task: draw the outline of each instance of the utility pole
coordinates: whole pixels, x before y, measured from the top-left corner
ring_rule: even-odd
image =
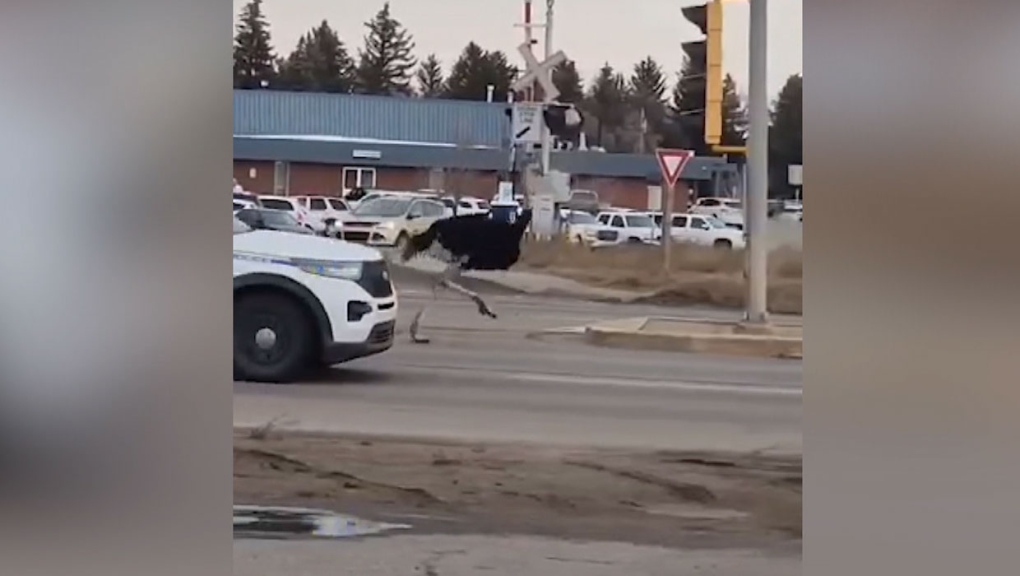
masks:
[[[524,0],[524,23],[525,39],[528,45],[532,46],[534,43],[532,16],[532,0]],[[533,86],[527,89],[526,101],[534,101],[534,90]]]
[[[544,59],[548,60],[552,55],[553,12],[555,0],[546,0],[546,12],[544,28],[545,35],[544,46]],[[550,171],[551,153],[551,136],[549,128],[543,123],[541,131],[541,169],[543,176],[547,176]],[[552,98],[543,89],[543,103],[547,105],[553,102]],[[547,72],[550,83],[552,79],[552,69]]]
[[[748,231],[747,270],[748,268],[746,323],[764,325],[768,323],[767,302],[767,250],[766,237],[768,191],[768,144],[769,118],[767,84],[767,18],[768,0],[750,0],[749,42],[750,60],[748,95],[749,121],[748,139],[746,213],[745,223]]]

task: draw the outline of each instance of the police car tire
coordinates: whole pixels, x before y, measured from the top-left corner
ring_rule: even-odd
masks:
[[[283,383],[295,381],[315,367],[314,356],[316,338],[312,318],[296,299],[285,294],[272,292],[260,292],[242,296],[234,301],[234,379],[260,382]],[[256,334],[263,328],[270,328],[277,336],[272,348],[260,352],[255,345]]]

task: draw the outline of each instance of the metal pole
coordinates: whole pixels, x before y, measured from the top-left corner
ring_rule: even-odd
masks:
[[[749,80],[749,122],[747,176],[748,183],[745,224],[748,232],[747,285],[748,289],[747,298],[746,322],[753,324],[767,324],[767,247],[766,238],[768,187],[768,143],[769,117],[767,85],[767,0],[751,0],[750,5],[749,42],[750,61]]]
[[[524,8],[525,12],[524,17],[524,22],[525,40],[529,46],[533,46],[534,42],[533,36],[532,13],[532,0],[524,0]],[[534,101],[534,83],[533,85],[525,90],[525,101]]]
[[[662,207],[663,217],[661,225],[661,238],[663,253],[663,271],[668,276],[671,266],[671,229],[672,215],[674,211],[674,205],[675,185],[670,185],[663,180],[661,189],[662,191],[662,199],[661,203]]]
[[[552,54],[553,11],[555,0],[546,0],[546,14],[544,32],[545,32],[544,49],[544,59],[547,60]],[[548,128],[543,122],[541,130],[541,169],[543,175],[548,175],[550,170],[551,146],[551,136]],[[543,102],[546,104],[553,102],[549,95],[543,93]],[[552,76],[551,69],[548,73],[548,77],[551,82]]]

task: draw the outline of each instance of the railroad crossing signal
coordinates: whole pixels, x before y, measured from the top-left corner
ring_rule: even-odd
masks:
[[[568,59],[562,50],[553,54],[543,62],[538,61],[532,50],[532,46],[528,43],[524,43],[518,46],[518,51],[525,60],[526,68],[526,73],[516,80],[511,89],[517,93],[530,87],[537,81],[543,92],[547,101],[553,101],[561,94],[550,79],[550,72],[557,66]]]
[[[544,105],[540,103],[521,102],[512,104],[511,112],[513,140],[516,144],[530,143],[539,144],[542,124],[544,119]]]
[[[722,63],[723,58],[722,47],[723,15],[722,0],[711,0],[705,4],[685,7],[680,10],[686,19],[696,25],[705,36],[706,39],[683,43],[682,47],[690,63],[690,68],[694,74],[685,78],[684,87],[691,93],[704,93],[704,142],[709,145],[717,145],[721,143],[722,127],[722,86],[723,82]]]

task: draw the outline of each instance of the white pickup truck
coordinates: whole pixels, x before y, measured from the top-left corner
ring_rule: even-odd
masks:
[[[743,249],[746,245],[744,232],[729,225],[714,217],[700,214],[678,214],[672,216],[671,231],[671,236],[675,241],[729,249]]]
[[[598,214],[597,219],[599,223],[619,231],[618,243],[632,243],[659,244],[661,237],[661,228],[656,225],[653,219],[646,214],[634,212],[612,211],[606,211]]]
[[[695,214],[711,216],[731,227],[742,230],[744,227],[744,219],[743,206],[741,200],[733,198],[726,198],[704,197],[697,200],[690,210],[691,213]]]

